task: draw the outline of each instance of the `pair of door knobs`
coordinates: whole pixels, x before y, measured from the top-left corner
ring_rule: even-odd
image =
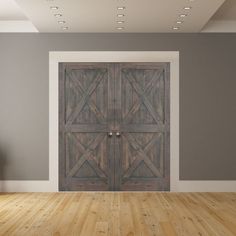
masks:
[[[120,137],[121,133],[120,132],[116,132],[115,135],[118,137]],[[110,137],[114,136],[113,135],[113,132],[109,132],[108,135]]]

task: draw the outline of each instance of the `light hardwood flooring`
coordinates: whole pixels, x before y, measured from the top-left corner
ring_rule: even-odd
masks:
[[[120,192],[83,192],[81,193],[20,193],[0,194],[0,234],[5,236],[12,235],[26,236],[37,235],[42,236],[46,235],[63,236],[77,235],[84,236],[102,235],[127,236],[137,235],[138,236],[174,236],[178,235],[185,236],[236,236],[236,193],[186,193]]]

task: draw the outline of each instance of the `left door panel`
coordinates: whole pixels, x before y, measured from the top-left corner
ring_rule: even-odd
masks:
[[[108,135],[109,131],[113,129],[114,113],[114,69],[112,64],[102,63],[82,63],[78,64],[72,63],[60,63],[59,68],[59,123],[59,191],[98,190],[104,191],[107,190],[112,190],[114,183],[114,137]]]

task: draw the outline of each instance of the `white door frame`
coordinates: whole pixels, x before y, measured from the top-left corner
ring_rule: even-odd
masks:
[[[49,101],[49,150],[49,160],[50,158],[49,177],[54,191],[58,191],[58,139],[58,103],[59,99],[58,88],[58,66],[59,62],[170,62],[170,100],[171,104],[170,109],[170,164],[171,162],[170,171],[170,187],[171,191],[176,191],[176,185],[178,181],[179,171],[179,98],[179,52],[132,51],[84,51],[80,52],[50,52],[50,69],[49,94],[50,92]]]

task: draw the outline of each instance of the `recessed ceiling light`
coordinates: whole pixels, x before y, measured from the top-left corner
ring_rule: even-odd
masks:
[[[182,22],[184,21],[178,21],[175,23],[180,24],[184,23]]]
[[[175,30],[179,30],[179,27],[174,27],[171,29]]]
[[[125,28],[123,27],[117,27],[117,30],[123,30]]]
[[[63,21],[58,21],[59,24],[65,24],[67,22]]]
[[[68,27],[62,27],[63,30],[68,30]]]
[[[183,18],[187,16],[187,14],[180,14],[179,16]]]
[[[117,21],[118,24],[123,24],[125,22],[123,21]]]
[[[124,10],[126,8],[123,6],[121,7],[117,7],[118,10]]]
[[[184,10],[191,10],[192,7],[188,6],[184,7]]]
[[[54,14],[55,17],[62,17],[62,14]]]
[[[53,10],[58,10],[60,8],[56,6],[51,6],[50,9]]]
[[[122,14],[117,14],[117,17],[124,17],[126,15]]]

